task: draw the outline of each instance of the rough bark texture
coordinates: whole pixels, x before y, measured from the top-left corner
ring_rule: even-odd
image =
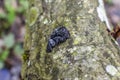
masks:
[[[97,13],[97,8],[99,4],[97,0],[29,0],[30,4],[30,5],[27,16],[28,16],[27,20],[29,24],[26,28],[25,45],[24,44],[25,52],[23,56],[23,61],[22,76],[23,80],[120,80],[120,57],[119,59],[120,54],[118,49],[108,34],[106,30],[106,25],[102,22],[100,20]],[[71,35],[70,39],[67,40],[67,41],[60,45],[55,47],[51,53],[46,53],[46,48],[47,42],[53,30],[60,25],[64,25],[69,31]]]

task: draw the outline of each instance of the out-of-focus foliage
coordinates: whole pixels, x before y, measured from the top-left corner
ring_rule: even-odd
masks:
[[[106,4],[112,4],[112,0],[105,0],[104,1],[108,3]]]
[[[14,50],[14,52],[21,55],[23,52],[24,51],[22,47],[18,44],[16,44]]]
[[[28,1],[26,0],[0,0],[0,69],[4,67],[5,64],[4,63],[8,57],[12,55],[17,54],[21,55],[23,52],[24,51],[22,46],[23,42],[23,40],[17,38],[20,38],[23,33],[24,29],[23,32],[21,28],[24,28],[25,24],[24,20],[25,18],[24,19],[25,14],[24,16],[26,10],[28,7]]]
[[[0,68],[4,67],[4,62],[7,57],[8,57],[9,51],[10,50],[4,50],[0,55]]]
[[[6,48],[10,49],[9,48],[13,47],[14,43],[15,43],[14,36],[14,35],[10,33],[11,34],[9,34],[6,36],[4,36],[4,44],[6,47]]]
[[[15,17],[15,7],[13,6],[12,5],[13,0],[5,0],[5,7],[7,12],[6,17],[6,18],[10,24],[11,23],[14,21]]]
[[[8,56],[9,52],[8,50],[4,50],[1,55],[0,58],[0,60],[4,61]]]
[[[0,21],[3,21],[1,22],[2,24],[1,26],[0,24],[0,29],[4,30],[2,29],[6,28],[5,29],[9,27],[10,27],[10,26],[14,21],[17,13],[18,14],[23,13],[23,15],[25,11],[28,7],[28,3],[27,0],[19,0],[19,2],[18,2],[15,0],[4,0],[4,7],[3,5],[4,9],[1,13],[0,11]],[[2,28],[1,29],[1,27],[2,27]]]
[[[21,7],[19,7],[18,12],[24,12],[28,7],[28,1],[26,0],[20,0],[20,3]]]

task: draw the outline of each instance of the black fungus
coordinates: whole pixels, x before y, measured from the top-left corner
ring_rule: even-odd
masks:
[[[67,27],[66,29],[63,25],[62,27],[57,27],[52,33],[48,41],[47,48],[46,47],[46,52],[51,52],[54,47],[59,44],[65,42],[69,37],[70,39],[70,34],[68,30],[67,31]]]

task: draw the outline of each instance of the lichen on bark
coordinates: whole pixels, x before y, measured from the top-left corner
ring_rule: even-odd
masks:
[[[98,16],[97,11],[96,9],[98,5],[98,1],[96,0],[30,0],[30,6],[27,12],[28,14],[27,18],[28,24],[26,28],[25,44],[24,45],[25,50],[23,62],[22,74],[22,78],[25,80],[119,80],[120,78],[119,74],[120,66],[119,51],[117,47],[115,47],[115,44],[111,42],[111,37],[109,37],[106,31],[106,25],[102,22],[100,20]],[[47,42],[52,32],[56,27],[61,26],[61,25],[66,26],[66,27],[69,31],[71,36],[70,37],[67,41],[55,47],[51,53],[46,53],[46,48]],[[114,71],[114,74],[111,74],[111,70]],[[30,18],[34,18],[35,19],[30,19]],[[33,12],[30,11],[35,11]]]

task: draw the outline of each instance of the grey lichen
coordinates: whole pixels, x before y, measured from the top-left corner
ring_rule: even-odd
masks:
[[[106,72],[112,76],[115,76],[118,72],[118,70],[112,65],[107,65],[106,68]]]

